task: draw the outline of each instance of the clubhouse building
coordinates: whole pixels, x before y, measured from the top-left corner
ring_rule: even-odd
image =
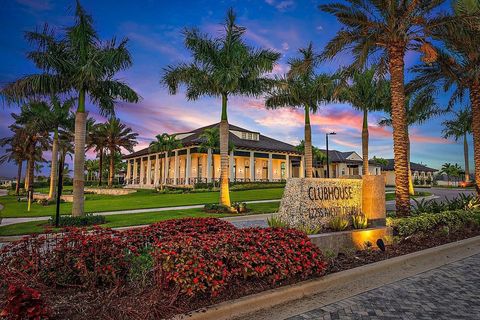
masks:
[[[426,166],[418,163],[410,162],[410,167],[413,181],[418,181],[422,185],[429,185],[433,182],[434,175],[438,170]],[[385,176],[386,186],[395,186],[395,178],[394,163],[394,159],[387,159],[387,163],[381,167],[382,174]]]
[[[180,141],[181,145],[179,149],[173,150],[167,158],[165,152],[152,152],[146,148],[123,157],[127,164],[125,182],[127,187],[136,188],[153,188],[164,182],[168,185],[187,186],[192,186],[198,183],[209,183],[220,179],[220,156],[219,151],[211,148],[205,150],[201,147],[204,140],[202,136],[205,129],[219,127],[218,123],[187,132],[175,134],[176,138]],[[304,155],[292,145],[266,136],[258,132],[249,130],[230,124],[229,128],[230,132],[229,141],[234,146],[234,150],[230,152],[229,163],[229,179],[234,182],[280,182],[292,177],[304,177]],[[356,176],[362,173],[362,159],[356,152],[341,152],[329,149],[330,177]],[[326,164],[314,163],[314,177],[326,177]],[[370,170],[372,174],[381,174],[381,168],[372,164]]]

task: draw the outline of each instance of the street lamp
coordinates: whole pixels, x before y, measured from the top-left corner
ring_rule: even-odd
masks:
[[[327,178],[330,178],[329,161],[329,153],[328,140],[328,136],[331,135],[336,135],[336,133],[334,132],[329,132],[331,133],[326,133],[326,154],[327,170]]]

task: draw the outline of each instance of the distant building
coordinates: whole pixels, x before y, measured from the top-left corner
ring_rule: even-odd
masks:
[[[168,185],[191,185],[202,182],[212,182],[220,179],[220,156],[218,150],[203,150],[199,147],[203,141],[201,136],[205,129],[219,127],[218,123],[187,132],[176,134],[177,139],[181,140],[182,147],[172,152],[166,164],[164,153],[151,152],[146,148],[130,154],[123,158],[128,163],[125,178],[125,185],[134,188],[152,188],[160,184],[165,176]],[[229,128],[230,132],[229,139],[234,146],[234,151],[230,151],[229,164],[229,177],[231,181],[243,182],[256,181],[270,182],[283,181],[291,177],[304,177],[304,156],[292,145],[266,136],[258,132],[249,130],[230,124]],[[330,177],[340,177],[350,175],[361,175],[362,158],[354,152],[340,152],[332,149],[329,153],[330,157]],[[325,177],[326,165],[315,164],[315,177]],[[380,173],[380,167],[373,167],[374,172]],[[213,154],[213,162],[209,156]]]
[[[410,167],[412,175],[412,179],[419,182],[420,185],[430,185],[433,180],[434,174],[437,170],[418,163],[410,162]],[[394,159],[385,159],[389,162],[385,165],[381,166],[382,173],[385,177],[387,187],[388,186],[395,186]]]
[[[363,158],[354,151],[343,152],[335,150],[329,150],[328,155],[329,155],[330,171],[330,178],[334,178],[346,176],[361,176],[363,171]],[[327,176],[327,167],[326,163],[319,163],[318,161],[314,161],[314,177],[323,178]],[[370,175],[379,175],[382,173],[381,166],[372,161],[369,161],[369,171]],[[319,150],[325,154],[326,154],[326,150]]]
[[[11,187],[15,180],[11,178],[4,177],[0,177],[0,186],[3,187]]]

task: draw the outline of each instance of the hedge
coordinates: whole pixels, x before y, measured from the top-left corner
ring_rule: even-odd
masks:
[[[452,211],[446,211],[438,213],[426,213],[415,216],[399,218],[387,218],[387,224],[393,228],[394,234],[403,237],[407,237],[419,232],[429,232],[437,229],[443,226],[446,226],[452,228],[459,228],[471,224],[480,224],[480,210],[456,210]]]

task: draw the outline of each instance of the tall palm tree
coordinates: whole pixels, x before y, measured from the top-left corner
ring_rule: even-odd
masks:
[[[91,117],[87,124],[87,141],[86,150],[94,150],[97,155],[99,163],[99,168],[98,185],[101,186],[103,181],[103,168],[104,158],[106,147],[106,132],[103,127],[104,127],[104,123],[96,123]]]
[[[74,99],[68,99],[63,102],[56,96],[52,96],[50,99],[49,108],[38,110],[44,112],[44,114],[39,115],[39,119],[43,119],[45,123],[41,123],[42,126],[49,131],[53,131],[53,140],[51,149],[52,153],[51,159],[49,199],[54,199],[56,196],[56,191],[58,171],[58,157],[59,131],[65,130],[73,121],[74,115],[71,114],[70,110],[74,103]]]
[[[45,102],[32,100],[22,106],[20,114],[10,114],[16,122],[10,126],[10,130],[15,132],[24,130],[26,139],[24,143],[27,161],[26,181],[28,181],[25,186],[31,198],[33,195],[33,188],[35,172],[35,161],[45,162],[42,156],[42,152],[49,149],[50,141],[49,134],[44,125],[47,121],[43,117],[49,107]]]
[[[411,163],[411,146],[409,132],[409,127],[416,125],[421,125],[423,124],[433,117],[443,114],[445,111],[437,104],[433,95],[432,87],[426,87],[421,90],[414,91],[413,84],[409,83],[407,86],[405,101],[406,106],[405,107],[407,114],[407,124],[406,128],[407,138],[406,142],[407,146],[408,191],[410,195],[414,195],[415,193],[410,165]],[[388,104],[384,111],[390,116],[383,119],[379,122],[379,125],[384,126],[392,126],[393,122],[391,108],[391,104]]]
[[[457,141],[461,138],[463,138],[464,151],[465,171],[465,181],[468,182],[470,181],[469,159],[468,144],[467,137],[472,131],[472,115],[469,109],[464,109],[453,113],[456,116],[452,119],[444,121],[442,124],[444,128],[442,132],[445,138],[453,137]]]
[[[338,97],[340,101],[349,103],[356,109],[363,113],[362,138],[362,147],[363,167],[362,171],[363,175],[369,175],[369,151],[368,153],[369,143],[368,116],[369,112],[385,110],[390,103],[389,95],[388,92],[390,88],[388,84],[388,81],[377,75],[376,67],[372,67],[363,71],[355,70],[352,75],[350,81],[341,87]]]
[[[5,97],[11,101],[18,101],[26,97],[55,94],[59,93],[74,94],[78,97],[78,105],[75,116],[75,140],[73,197],[72,216],[84,216],[84,174],[86,123],[86,110],[85,103],[87,98],[99,106],[102,113],[106,115],[113,115],[116,99],[132,102],[137,102],[140,97],[126,84],[116,79],[114,74],[131,66],[131,57],[127,47],[127,40],[125,39],[118,43],[113,39],[109,41],[101,41],[93,26],[93,20],[77,0],[75,12],[75,24],[65,29],[65,34],[59,39],[47,26],[40,32],[26,32],[26,39],[37,46],[37,50],[29,53],[28,57],[43,73],[26,76],[8,85],[2,90]]]
[[[167,179],[169,170],[169,159],[170,155],[173,150],[178,149],[182,147],[181,141],[176,138],[176,135],[170,135],[166,133],[156,135],[156,140],[151,142],[149,148],[153,152],[163,152],[165,159],[165,164],[163,177],[162,182],[162,187],[167,183]]]
[[[480,28],[478,20],[473,23],[464,19],[460,19],[457,23],[444,25],[440,28],[436,29],[434,35],[436,39],[443,41],[444,48],[436,48],[437,58],[433,63],[426,65],[416,66],[411,70],[417,74],[414,82],[419,86],[432,85],[430,84],[435,83],[446,92],[453,91],[450,101],[450,106],[456,102],[463,100],[464,96],[469,96],[472,113],[472,129],[474,145],[474,158],[476,187],[478,195],[480,195],[480,73],[480,40],[478,36],[478,31]],[[480,5],[477,1],[459,0],[454,3],[454,11],[456,16],[471,16],[480,20]]]
[[[175,94],[180,84],[185,84],[187,88],[186,95],[188,100],[195,100],[204,95],[215,97],[221,97],[222,105],[220,128],[221,183],[220,194],[220,204],[231,207],[229,191],[228,168],[228,147],[229,127],[227,113],[227,105],[229,96],[239,95],[258,96],[266,91],[271,81],[264,77],[265,73],[272,71],[275,64],[281,54],[265,49],[254,49],[245,44],[243,39],[246,29],[237,25],[235,12],[231,8],[227,14],[224,27],[224,32],[219,38],[212,38],[207,35],[202,34],[196,29],[188,29],[184,31],[185,45],[192,53],[194,62],[188,64],[184,63],[174,66],[169,66],[165,71],[162,81],[169,89],[171,94]]]
[[[17,173],[15,193],[17,195],[19,195],[22,172],[23,162],[28,159],[26,155],[27,151],[27,143],[28,138],[27,133],[25,129],[20,127],[16,130],[12,130],[14,135],[0,139],[0,147],[5,147],[5,154],[0,157],[0,164],[7,162],[12,162],[16,163],[17,167]]]
[[[326,74],[315,74],[315,68],[318,64],[318,57],[314,52],[312,42],[307,47],[299,50],[300,58],[291,59],[289,62],[290,69],[287,75],[276,79],[276,84],[268,94],[265,103],[266,107],[270,109],[275,109],[284,107],[299,108],[304,108],[304,118],[305,126],[304,130],[306,174],[307,179],[313,177],[312,139],[311,132],[310,114],[318,112],[320,105],[333,100],[336,84],[333,77]]]
[[[320,5],[320,9],[335,16],[342,25],[341,29],[327,45],[321,55],[325,58],[332,58],[345,51],[352,52],[354,60],[352,66],[357,69],[363,67],[370,58],[377,61],[381,69],[388,69],[391,83],[391,95],[396,189],[396,211],[399,216],[408,215],[410,211],[410,203],[408,186],[407,125],[407,115],[405,107],[404,70],[404,61],[406,50],[418,50],[424,53],[423,60],[427,63],[435,59],[435,55],[428,42],[431,30],[441,24],[452,21],[452,17],[436,14],[437,9],[445,0],[432,1],[426,0],[366,0],[362,1],[354,0],[346,0],[347,4],[341,3],[335,3]]]
[[[98,170],[98,160],[88,159],[85,162],[85,171],[87,171],[87,174],[86,181],[93,181],[94,179],[95,172]]]
[[[122,148],[130,152],[134,152],[133,147],[137,144],[137,140],[138,133],[134,133],[131,129],[121,122],[119,118],[111,117],[100,129],[105,132],[101,135],[105,137],[105,145],[109,152],[109,160],[110,164],[109,169],[109,175],[108,186],[112,188],[115,171],[115,154],[117,153],[121,154]]]

